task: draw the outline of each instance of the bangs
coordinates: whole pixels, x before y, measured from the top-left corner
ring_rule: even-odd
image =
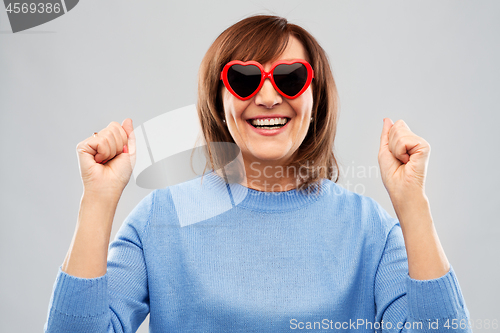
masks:
[[[288,29],[286,20],[281,20],[277,22],[276,19],[257,23],[251,22],[241,27],[239,36],[227,36],[226,50],[232,50],[226,54],[223,60],[224,63],[234,60],[246,61],[253,60],[263,64],[278,58],[283,53],[287,46],[291,33]]]

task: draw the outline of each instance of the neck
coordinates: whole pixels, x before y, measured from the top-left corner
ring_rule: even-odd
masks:
[[[279,192],[288,191],[296,188],[298,184],[298,180],[292,167],[288,168],[282,165],[267,164],[260,164],[255,162],[246,167],[246,182],[244,186],[260,191],[269,192]]]
[[[284,161],[272,160],[255,160],[241,159],[241,154],[237,160],[230,163],[230,168],[226,167],[226,176],[229,174],[245,174],[237,182],[241,185],[254,190],[265,192],[280,192],[289,191],[298,187],[299,174],[295,167],[285,167],[286,163]],[[237,172],[241,170],[241,166],[244,166],[244,172]],[[222,172],[219,170],[218,174],[222,177]]]

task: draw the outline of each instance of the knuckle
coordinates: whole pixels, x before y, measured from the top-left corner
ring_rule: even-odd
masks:
[[[119,146],[125,143],[126,141],[126,134],[122,127],[120,126],[121,127],[117,128],[116,129],[114,132],[117,145]]]
[[[123,144],[127,144],[128,139],[127,134],[123,129],[120,132],[123,143]]]
[[[110,145],[109,141],[107,137],[102,137],[100,142],[99,145],[104,151],[108,152],[110,149]]]
[[[111,132],[109,137],[108,135],[105,139],[107,143],[107,146],[109,150],[113,150],[114,145],[115,147],[115,142],[114,137],[112,133]]]
[[[77,149],[81,149],[86,147],[87,145],[88,147],[88,141],[93,137],[88,137],[90,138],[86,138],[86,139],[81,141],[77,143],[76,148]]]
[[[103,139],[107,140],[108,144],[111,140],[112,142],[113,135],[112,131],[108,130],[104,130],[106,131],[103,131],[102,135],[100,135]]]
[[[115,148],[118,148],[121,142],[122,141],[121,136],[118,131],[113,131],[113,141]]]
[[[399,145],[403,145],[410,140],[411,136],[412,135],[403,135],[399,137],[397,141]]]
[[[122,127],[120,126],[119,126],[115,128],[114,133],[117,139],[122,138],[123,136],[123,134],[122,134],[124,131]]]
[[[121,125],[118,129],[120,134],[123,136],[127,137],[127,134],[125,130]]]

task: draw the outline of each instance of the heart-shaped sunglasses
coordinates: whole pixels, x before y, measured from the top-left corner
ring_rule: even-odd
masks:
[[[231,61],[224,66],[220,77],[228,91],[236,97],[242,100],[246,100],[252,98],[261,88],[266,78],[269,78],[272,84],[277,91],[286,98],[293,99],[301,95],[308,87],[314,77],[314,72],[310,64],[306,60],[299,59],[297,60],[285,61],[283,60],[275,62],[268,73],[261,64],[255,61],[250,61],[244,62],[237,60]]]

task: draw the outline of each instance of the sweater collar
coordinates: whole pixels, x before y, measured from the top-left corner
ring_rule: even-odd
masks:
[[[281,212],[299,209],[312,203],[320,199],[328,189],[327,179],[322,179],[316,184],[319,184],[319,194],[315,194],[315,190],[311,193],[295,189],[279,192],[268,192],[260,191],[246,187],[238,183],[228,183],[213,170],[202,176],[205,178],[209,186],[221,194],[226,196],[228,192],[232,205],[253,210],[264,212]]]

